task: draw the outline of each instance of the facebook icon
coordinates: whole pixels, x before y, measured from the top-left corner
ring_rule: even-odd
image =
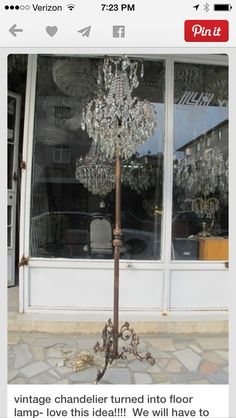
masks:
[[[125,36],[125,26],[113,26],[113,37],[116,38],[124,38]]]

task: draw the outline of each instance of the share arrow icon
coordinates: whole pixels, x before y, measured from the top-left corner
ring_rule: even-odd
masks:
[[[87,27],[82,29],[78,31],[78,32],[82,34],[83,38],[84,36],[88,37],[90,36],[91,26],[89,26]]]

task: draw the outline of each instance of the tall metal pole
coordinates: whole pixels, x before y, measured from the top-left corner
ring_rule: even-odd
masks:
[[[120,257],[121,235],[122,235],[121,228],[121,161],[120,156],[119,147],[120,146],[116,145],[116,152],[115,175],[115,224],[113,244],[114,248],[114,292],[113,315],[113,323],[114,327],[113,342],[113,354],[114,358],[118,358],[118,349],[119,327],[119,261]]]

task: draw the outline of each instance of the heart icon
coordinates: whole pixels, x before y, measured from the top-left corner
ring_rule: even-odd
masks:
[[[46,29],[47,34],[52,37],[57,33],[58,29],[56,26],[47,26]]]

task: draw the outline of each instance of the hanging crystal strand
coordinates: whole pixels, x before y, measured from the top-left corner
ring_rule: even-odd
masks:
[[[100,87],[102,84],[102,70],[101,66],[99,66],[98,73],[97,83]]]
[[[143,78],[144,76],[144,64],[142,61],[141,66],[141,70],[140,77]]]

